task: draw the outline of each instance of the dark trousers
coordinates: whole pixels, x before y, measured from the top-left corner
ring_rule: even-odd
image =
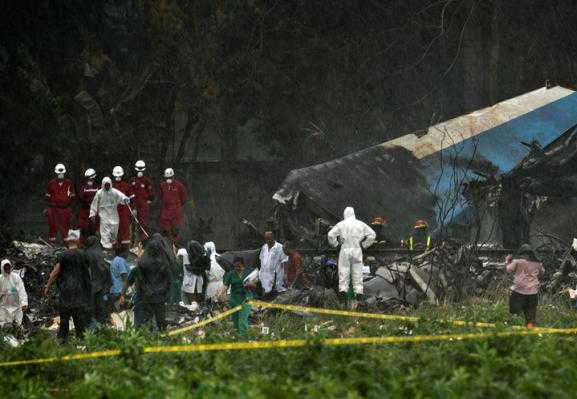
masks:
[[[156,320],[157,324],[159,330],[162,331],[166,329],[166,309],[164,303],[140,303],[134,306],[134,315],[135,327],[138,328],[150,322],[154,316]]]
[[[83,339],[86,326],[86,319],[87,313],[86,309],[79,307],[74,307],[72,308],[62,308],[59,315],[60,317],[60,323],[59,328],[57,334],[58,339],[62,342],[66,342],[68,338],[69,330],[69,320],[72,318],[75,328],[75,332],[78,339]]]
[[[536,313],[538,302],[538,294],[528,295],[521,294],[514,291],[511,294],[509,304],[509,309],[511,314],[519,315],[523,314],[527,323],[535,323],[536,319]]]
[[[100,292],[93,294],[93,299],[92,308],[93,312],[92,316],[98,323],[103,324],[109,324],[109,312],[107,311],[108,305],[104,299],[104,292]]]

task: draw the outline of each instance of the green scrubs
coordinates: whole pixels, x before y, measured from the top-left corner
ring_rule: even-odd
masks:
[[[232,315],[233,323],[235,327],[240,334],[244,334],[248,331],[249,323],[249,315],[252,307],[244,302],[254,299],[251,291],[245,288],[242,281],[252,272],[252,269],[245,268],[240,277],[234,270],[226,274],[223,280],[223,284],[231,287],[231,293],[229,299],[230,308],[242,305],[242,309]]]

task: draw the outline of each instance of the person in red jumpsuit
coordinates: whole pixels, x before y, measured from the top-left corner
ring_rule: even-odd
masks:
[[[80,246],[83,247],[86,240],[89,236],[95,235],[98,230],[98,220],[96,219],[94,223],[90,221],[89,217],[91,204],[94,197],[100,186],[94,184],[94,181],[97,175],[95,170],[91,168],[88,168],[85,173],[87,180],[86,184],[82,187],[79,193],[79,199],[81,203],[81,207],[78,216],[78,224],[81,231]]]
[[[117,239],[117,247],[129,247],[131,243],[131,214],[128,204],[120,204],[118,207],[119,223]],[[114,178],[112,187],[120,191],[128,197],[132,199],[133,195],[131,186],[128,181],[123,180],[124,172],[122,166],[115,166],[112,173]]]
[[[68,236],[68,232],[70,228],[70,223],[71,213],[70,206],[72,201],[75,196],[75,192],[74,187],[71,181],[65,177],[66,169],[63,164],[57,164],[55,168],[56,179],[55,177],[48,183],[45,194],[48,202],[47,214],[49,226],[49,240],[52,244],[56,242],[58,231],[63,239]]]
[[[148,176],[144,176],[146,166],[144,161],[140,160],[135,163],[135,168],[137,175],[130,180],[131,189],[134,196],[133,202],[135,206],[136,213],[138,221],[144,230],[148,232],[149,221],[150,217],[150,205],[154,198],[154,190],[152,181]],[[139,236],[141,241],[147,238],[145,233],[139,227]]]
[[[162,208],[160,215],[160,229],[165,236],[170,236],[174,243],[179,240],[179,233],[183,220],[183,208],[187,199],[187,195],[185,187],[180,181],[174,179],[174,170],[171,168],[167,168],[164,173],[165,181],[160,184],[160,196]]]

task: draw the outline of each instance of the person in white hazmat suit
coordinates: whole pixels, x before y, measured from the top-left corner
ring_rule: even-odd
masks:
[[[362,278],[363,258],[362,248],[368,248],[373,244],[376,238],[376,232],[362,221],[356,219],[354,210],[351,206],[344,209],[344,219],[332,228],[328,233],[328,241],[331,246],[336,247],[341,244],[338,262],[339,282],[339,297],[344,298],[349,290],[350,283],[352,274],[352,284],[354,293],[358,296],[362,296],[363,292],[363,282]]]
[[[117,208],[118,204],[130,204],[130,198],[118,190],[112,187],[112,181],[110,177],[104,177],[102,180],[102,185],[96,194],[92,202],[90,209],[90,220],[93,221],[97,215],[100,217],[100,229],[101,243],[104,249],[108,250],[112,249],[117,240],[119,224],[119,216]]]
[[[22,279],[18,273],[13,271],[12,263],[7,259],[3,259],[0,264],[1,269],[0,280],[0,327],[14,325],[20,326],[23,318],[23,313],[28,306],[28,297]]]
[[[260,254],[260,265],[259,278],[265,294],[270,294],[274,288],[277,293],[280,293],[286,291],[284,279],[284,263],[288,258],[283,251],[283,246],[275,240],[273,233],[269,231],[264,234],[265,243],[261,249]]]
[[[223,268],[219,265],[216,259],[217,254],[216,249],[214,242],[208,242],[203,245],[205,249],[210,255],[210,269],[208,272],[208,283],[206,289],[206,298],[209,298],[213,301],[218,301],[218,294],[220,289],[223,284],[223,279],[225,272]]]

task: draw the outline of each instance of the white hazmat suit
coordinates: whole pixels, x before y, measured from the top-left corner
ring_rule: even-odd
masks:
[[[363,294],[363,284],[362,277],[363,259],[362,248],[368,248],[375,242],[376,234],[373,229],[363,222],[356,219],[353,207],[347,207],[344,211],[344,219],[332,228],[328,233],[328,240],[330,245],[337,247],[340,240],[341,246],[338,263],[339,279],[339,292],[348,292],[352,272],[352,281],[353,289],[355,294]]]
[[[28,306],[28,297],[22,279],[18,273],[12,271],[12,266],[9,260],[6,259],[1,262],[0,287],[0,326],[8,325],[14,323],[17,325],[21,325],[23,316],[22,306]],[[10,265],[9,271],[5,272],[5,265]]]
[[[90,218],[95,217],[97,214],[100,218],[100,233],[102,246],[106,249],[111,249],[116,242],[117,238],[119,223],[119,217],[117,208],[119,204],[127,204],[131,201],[127,196],[120,191],[112,187],[112,182],[109,176],[102,179],[102,185],[96,194],[92,202],[90,209]],[[111,186],[108,190],[104,189],[107,183]]]
[[[223,279],[225,272],[223,268],[219,265],[216,259],[217,254],[216,249],[214,242],[208,242],[204,244],[205,250],[210,252],[210,269],[208,273],[208,282],[206,290],[206,297],[211,299],[213,301],[217,301],[218,293],[220,289],[223,284]]]
[[[270,293],[274,287],[277,292],[282,292],[286,291],[284,279],[284,267],[283,263],[287,258],[283,251],[283,246],[279,243],[275,241],[274,245],[269,248],[268,244],[265,243],[261,249],[260,254],[260,265],[259,278],[265,293]]]

